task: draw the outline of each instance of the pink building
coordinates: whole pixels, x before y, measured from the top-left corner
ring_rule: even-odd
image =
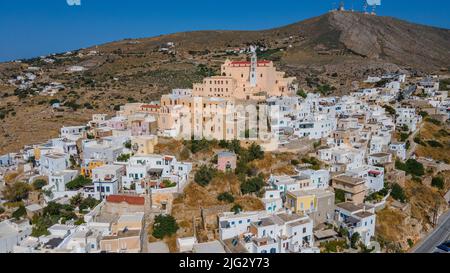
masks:
[[[237,158],[235,153],[229,152],[221,152],[219,153],[218,154],[218,170],[225,172],[231,170],[235,170],[236,168],[236,164]]]

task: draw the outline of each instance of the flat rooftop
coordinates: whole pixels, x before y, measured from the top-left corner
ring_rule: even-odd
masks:
[[[226,253],[224,246],[218,241],[213,241],[209,242],[196,244],[193,246],[193,252],[196,253]]]
[[[345,175],[341,175],[333,178],[334,181],[345,182],[343,183],[354,185],[364,184],[365,182],[363,178],[357,178]]]

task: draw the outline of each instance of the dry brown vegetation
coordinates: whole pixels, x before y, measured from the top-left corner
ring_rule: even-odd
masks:
[[[225,174],[221,173],[211,181],[210,185],[203,187],[194,182],[190,183],[185,189],[183,194],[174,200],[173,205],[172,214],[177,220],[181,228],[178,234],[180,236],[192,236],[193,228],[193,218],[200,218],[200,209],[222,205],[226,205],[226,203],[220,201],[216,198],[220,193],[227,192],[232,193],[235,198],[234,204],[238,204],[245,210],[260,210],[265,209],[259,198],[248,196],[240,196],[240,183],[236,175],[232,174],[233,173]],[[229,204],[230,209],[233,204]]]
[[[407,181],[405,191],[410,206],[410,210],[402,211],[395,209],[389,207],[377,212],[376,231],[377,236],[384,242],[387,243],[387,247],[388,251],[404,251],[410,248],[408,243],[408,239],[415,243],[421,239],[426,233],[432,229],[432,220],[434,216],[434,212],[437,208],[442,214],[447,208],[446,202],[443,197],[443,192],[419,182]],[[450,182],[446,178],[447,190]]]
[[[424,146],[418,144],[416,152],[418,156],[422,157],[431,158],[445,162],[450,164],[450,151],[449,153],[450,145],[450,133],[445,126],[438,126],[432,123],[426,122],[423,127],[420,131],[420,136],[422,141],[433,140],[437,141],[442,144],[445,148],[439,147],[431,147],[430,145]]]

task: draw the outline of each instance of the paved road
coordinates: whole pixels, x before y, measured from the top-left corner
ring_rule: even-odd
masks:
[[[450,210],[448,212],[441,216],[438,227],[434,229],[432,233],[431,233],[414,247],[410,252],[417,253],[432,253],[436,250],[436,246],[441,244],[450,238]]]

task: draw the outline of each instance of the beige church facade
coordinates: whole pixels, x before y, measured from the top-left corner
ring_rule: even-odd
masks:
[[[214,97],[230,99],[247,100],[264,100],[268,97],[277,96],[291,96],[295,95],[298,89],[298,85],[294,83],[296,77],[286,77],[284,72],[277,71],[272,61],[268,61],[264,60],[260,61],[257,60],[255,50],[254,50],[250,61],[234,61],[226,60],[221,67],[221,75],[205,78],[202,83],[197,83],[193,85],[193,96],[208,97]]]

